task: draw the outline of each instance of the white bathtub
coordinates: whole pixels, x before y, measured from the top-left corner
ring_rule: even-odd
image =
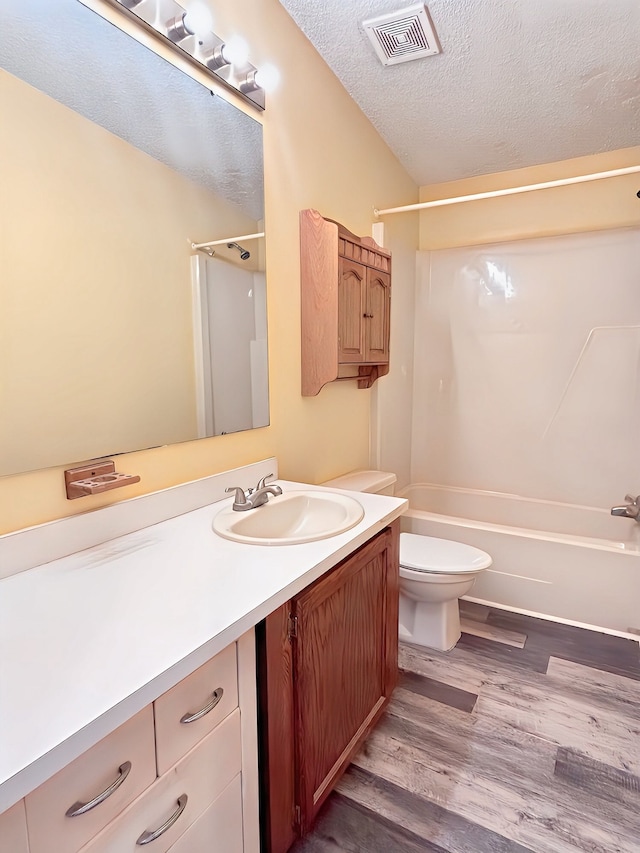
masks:
[[[404,531],[464,542],[488,552],[493,557],[493,566],[480,576],[469,598],[474,601],[508,607],[536,615],[550,616],[573,623],[618,632],[640,632],[640,524],[630,519],[610,516],[610,510],[524,498],[512,495],[427,484],[414,484],[402,491],[401,496],[408,498],[410,507],[401,522]]]

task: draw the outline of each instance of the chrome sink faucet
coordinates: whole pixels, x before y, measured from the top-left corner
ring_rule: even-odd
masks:
[[[634,497],[628,494],[625,497],[626,504],[622,506],[615,506],[611,508],[611,515],[624,517],[633,519],[640,523],[640,495]]]
[[[275,484],[266,485],[266,480],[273,476],[273,474],[269,474],[260,479],[255,489],[251,488],[245,491],[242,487],[230,487],[224,490],[227,492],[235,492],[235,498],[232,508],[235,511],[245,511],[256,508],[268,502],[269,496],[278,496],[282,494],[282,488]]]

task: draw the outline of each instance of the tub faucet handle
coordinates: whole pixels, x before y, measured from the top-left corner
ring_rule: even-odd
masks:
[[[640,495],[639,495],[635,497],[629,494],[628,493],[625,497],[625,501],[626,501],[639,507],[640,503]]]

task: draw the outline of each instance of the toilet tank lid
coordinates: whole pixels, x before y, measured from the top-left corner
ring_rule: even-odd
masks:
[[[396,475],[392,473],[374,470],[357,470],[334,479],[325,482],[321,484],[324,487],[344,489],[353,491],[369,493],[376,493],[396,483],[397,479]]]

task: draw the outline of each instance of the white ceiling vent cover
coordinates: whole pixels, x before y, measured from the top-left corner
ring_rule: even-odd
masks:
[[[391,65],[437,54],[441,51],[426,4],[419,3],[398,11],[363,21],[364,29],[371,41],[375,50],[383,65]]]

